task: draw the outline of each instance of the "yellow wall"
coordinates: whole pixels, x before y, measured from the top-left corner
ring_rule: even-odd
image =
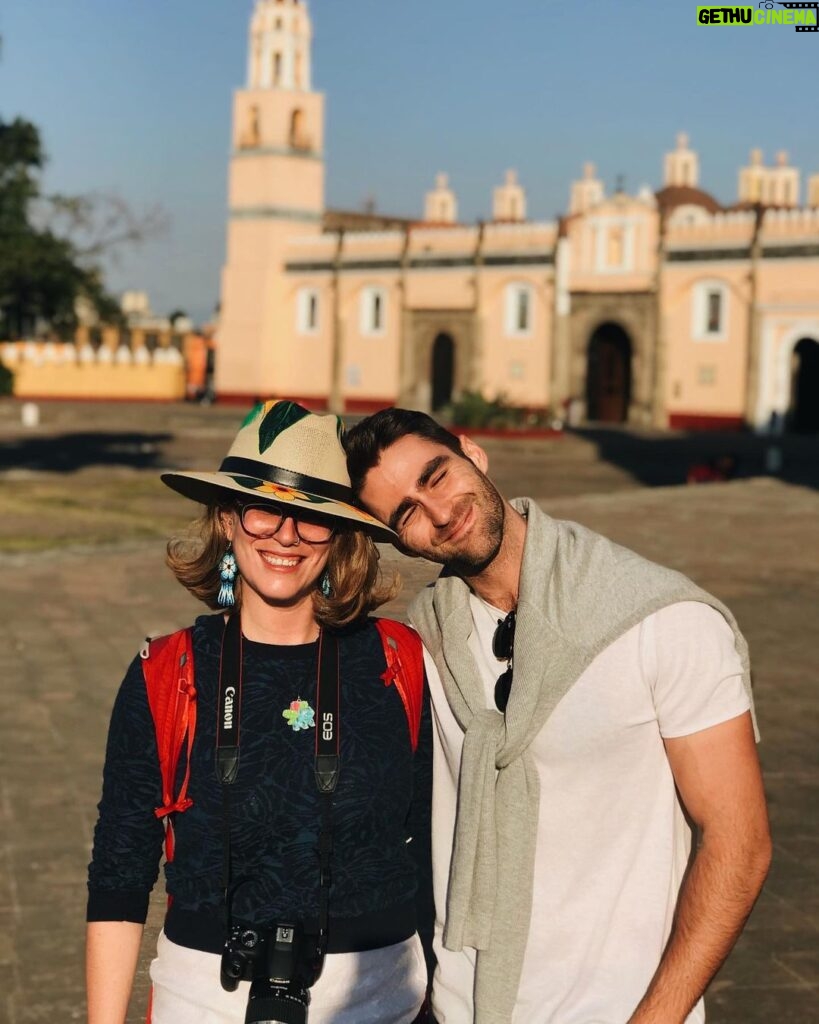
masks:
[[[93,365],[14,363],[6,363],[14,375],[14,395],[20,398],[164,400],[175,401],[185,399],[185,374],[183,365],[124,366],[91,364]]]

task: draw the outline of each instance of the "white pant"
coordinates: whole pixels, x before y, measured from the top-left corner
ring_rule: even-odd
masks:
[[[321,978],[311,990],[308,1024],[411,1024],[419,1011],[426,988],[426,970],[420,939],[416,935],[404,942],[372,951],[327,955]],[[161,931],[157,946],[157,958],[152,961],[150,975],[153,982],[152,1024],[244,1024],[250,982],[241,982],[235,992],[226,992],[220,984],[220,956],[191,949],[172,943]]]

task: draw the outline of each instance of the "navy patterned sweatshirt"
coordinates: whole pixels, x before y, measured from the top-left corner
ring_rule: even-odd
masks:
[[[386,667],[380,636],[371,619],[339,632],[341,681],[339,782],[333,798],[333,849],[330,901],[329,952],[353,951],[392,944],[410,936],[417,927],[426,940],[432,928],[430,851],[431,733],[429,698],[425,695],[418,748],[413,756],[404,706],[397,690],[380,679]],[[299,697],[315,709],[318,643],[278,647],[244,640],[240,762],[237,780],[230,788],[231,881],[244,880],[235,891],[233,914],[238,921],[265,926],[295,919],[313,927],[318,917],[320,801],[313,774],[315,728],[294,730],[281,713]],[[136,657],[124,678],[112,714],[89,879],[88,920],[145,921],[150,890],[158,877],[164,826],[153,813],[162,801],[155,733],[147,699],[140,658]],[[222,790],[214,766],[220,648],[224,625],[222,614],[199,616],[193,628],[197,718],[188,791],[194,805],[175,817],[175,861],[165,866],[166,887],[173,900],[164,927],[172,942],[220,953],[225,932],[222,886],[223,826]]]

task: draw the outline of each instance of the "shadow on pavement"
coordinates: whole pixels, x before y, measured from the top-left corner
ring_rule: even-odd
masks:
[[[0,471],[12,469],[25,469],[34,471],[71,472],[91,466],[122,466],[140,469],[158,466],[161,446],[173,437],[168,433],[120,432],[99,433],[95,432],[71,433],[34,438],[24,437],[8,440],[0,448]]]
[[[643,484],[651,486],[668,486],[686,483],[691,475],[708,478],[708,471],[721,464],[731,467],[725,479],[738,479],[772,474],[784,482],[819,489],[819,435],[787,435],[780,437],[764,437],[749,433],[733,432],[693,433],[666,435],[637,434],[630,428],[591,426],[572,429],[572,433],[596,445],[599,458],[623,469]]]

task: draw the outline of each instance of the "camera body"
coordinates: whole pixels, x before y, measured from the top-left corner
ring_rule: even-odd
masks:
[[[232,924],[222,953],[220,975],[222,987],[228,991],[235,991],[241,980],[251,981],[251,986],[245,1024],[306,1024],[308,1007],[310,999],[309,989],[321,972],[315,967],[315,944],[306,940],[300,926],[287,922],[278,922],[271,927],[263,929],[239,924]]]

